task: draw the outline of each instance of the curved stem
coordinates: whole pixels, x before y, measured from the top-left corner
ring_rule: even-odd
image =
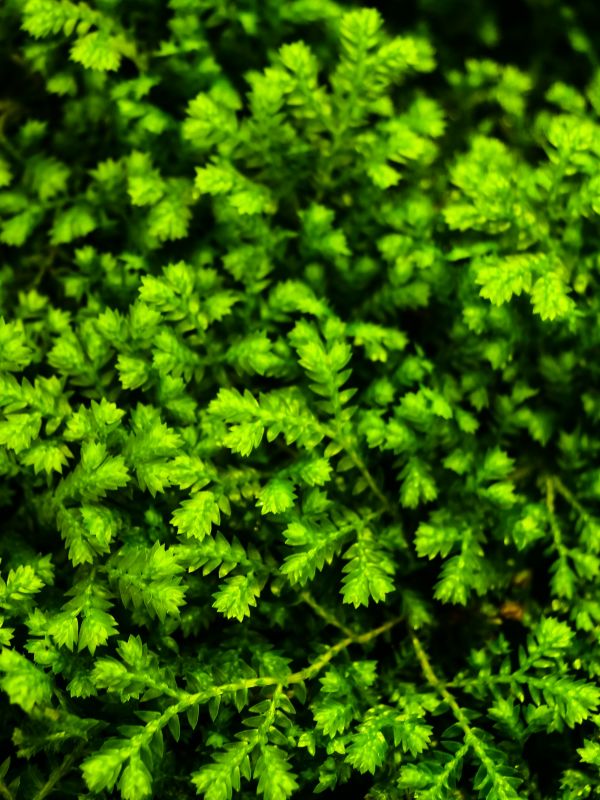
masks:
[[[584,521],[587,521],[591,518],[589,514],[573,494],[565,485],[559,477],[555,476],[552,479],[555,489],[566,501],[572,508],[578,512]]]
[[[251,678],[233,683],[217,686],[210,689],[194,693],[190,693],[183,690],[179,693],[180,700],[170,706],[158,717],[147,725],[141,736],[140,742],[147,741],[159,730],[166,726],[171,718],[200,703],[207,703],[211,698],[243,690],[269,686],[275,686],[281,689],[286,686],[301,683],[317,674],[335,657],[353,644],[367,644],[391,629],[402,621],[404,617],[397,617],[376,628],[361,634],[352,634],[341,640],[327,649],[311,664],[285,678],[270,676]]]
[[[354,632],[348,627],[342,623],[330,612],[319,604],[308,591],[303,591],[300,595],[300,599],[309,605],[317,615],[330,625],[336,627],[348,636],[353,636]]]
[[[473,736],[473,731],[469,724],[466,716],[458,703],[454,697],[448,690],[445,683],[440,680],[435,673],[432,667],[428,657],[421,643],[414,630],[411,627],[410,632],[411,640],[418,660],[425,678],[429,684],[442,698],[450,707],[457,722],[467,736]]]
[[[392,506],[388,499],[378,486],[363,460],[356,450],[352,447],[345,447],[346,452],[364,479],[374,496],[379,500],[386,511],[393,513]]]
[[[361,475],[374,496],[379,500],[384,510],[393,515],[396,513],[390,502],[378,485],[358,451],[356,444],[348,436],[343,430],[341,423],[338,422],[334,428],[324,427],[323,431],[331,440],[336,442],[345,452]],[[335,412],[339,415],[339,409]]]

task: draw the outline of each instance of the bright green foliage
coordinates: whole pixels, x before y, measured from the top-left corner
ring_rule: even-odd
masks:
[[[219,591],[214,595],[215,599],[213,606],[227,618],[234,618],[240,621],[250,614],[250,607],[258,605],[256,599],[261,589],[252,575],[248,575],[237,575],[226,580]]]
[[[52,695],[51,682],[48,675],[42,670],[34,665],[30,660],[11,649],[4,649],[0,654],[0,669],[3,674],[1,681],[2,688],[6,693],[11,703],[18,704],[25,712],[31,712],[37,704],[43,706],[48,704]]]
[[[592,800],[600,798],[600,370],[600,63],[598,2],[431,0],[363,5],[353,0],[6,0],[0,6],[0,792],[1,800],[192,800],[297,800],[317,796],[360,800]]]
[[[385,552],[377,547],[372,532],[366,529],[359,531],[357,540],[351,545],[344,555],[348,562],[342,570],[346,575],[343,580],[344,585],[342,591],[344,602],[351,603],[356,607],[368,604],[370,597],[376,602],[384,600],[385,596],[395,588],[390,576],[394,575],[394,563]]]
[[[211,532],[212,524],[220,524],[220,510],[213,493],[208,491],[202,491],[194,495],[188,500],[183,501],[180,507],[172,515],[171,522],[178,530],[180,534],[197,539],[201,541]]]

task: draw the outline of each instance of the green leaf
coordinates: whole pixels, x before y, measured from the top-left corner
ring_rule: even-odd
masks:
[[[380,32],[383,22],[380,13],[374,9],[366,8],[346,13],[342,18],[340,26],[340,33],[343,46],[348,57],[356,60],[360,59],[362,54],[376,46],[380,40]]]
[[[254,769],[253,776],[258,779],[257,792],[263,795],[265,800],[287,800],[299,786],[285,753],[278,747],[268,745],[261,748],[260,756],[256,762]]]
[[[568,296],[568,287],[562,278],[556,273],[549,272],[537,279],[533,287],[531,296],[534,312],[540,316],[542,320],[550,320],[561,319],[569,315],[575,307],[573,299]]]
[[[33,359],[34,352],[28,342],[23,324],[20,320],[6,322],[3,317],[0,317],[0,370],[15,372],[21,371],[31,363]]]
[[[387,554],[381,549],[377,547],[376,540],[369,529],[360,532],[357,539],[343,555],[348,562],[343,569],[344,574],[342,594],[345,603],[351,603],[356,608],[361,605],[368,605],[370,598],[379,603],[395,588],[391,577],[394,573],[394,564]]]
[[[118,785],[123,800],[143,800],[152,796],[152,776],[148,769],[138,754],[134,753],[130,758],[128,763],[123,771]]]
[[[417,457],[412,457],[400,473],[403,480],[400,495],[400,499],[403,506],[407,508],[415,508],[424,502],[429,502],[436,499],[438,492],[435,481],[427,464]]]
[[[313,707],[313,714],[317,728],[323,731],[323,733],[331,738],[344,731],[349,725],[353,717],[353,708],[346,702],[326,699],[328,700]]]
[[[132,205],[139,206],[154,205],[160,200],[165,191],[165,184],[159,171],[153,168],[151,159],[148,154],[140,152],[133,152],[128,160],[128,191]]]
[[[191,100],[187,109],[188,118],[184,121],[182,129],[183,137],[192,142],[197,147],[205,150],[235,134],[237,126],[237,120],[232,110],[239,106],[239,101],[232,91],[228,98],[234,102],[228,104],[220,103],[205,93],[201,93]],[[233,109],[227,106],[233,104]]]
[[[114,617],[102,608],[91,605],[84,612],[83,620],[80,627],[78,639],[78,650],[81,651],[86,647],[93,656],[98,647],[107,643],[109,637],[118,634],[116,621]]]
[[[484,462],[479,474],[480,480],[493,481],[498,481],[507,477],[514,468],[514,460],[508,456],[508,454],[499,448],[487,451]]]
[[[289,580],[293,584],[304,585],[315,577],[316,572],[322,570],[326,563],[331,563],[340,548],[345,532],[340,533],[333,527],[327,524],[317,525],[308,520],[290,522],[285,531],[287,545],[298,548],[298,551],[286,556],[281,571]]]
[[[84,237],[97,228],[97,223],[93,214],[90,208],[84,205],[76,205],[57,214],[52,225],[50,238],[51,244],[56,245],[69,243],[76,239]]]
[[[14,650],[4,649],[0,652],[0,672],[4,674],[0,680],[0,687],[7,693],[11,703],[19,705],[25,712],[30,713],[36,705],[45,706],[49,705],[52,695],[52,685],[49,677],[43,670],[36,666],[28,659]]]
[[[189,500],[183,501],[180,506],[173,514],[171,518],[172,524],[178,529],[178,533],[201,541],[211,532],[212,526],[220,524],[220,510],[214,494],[208,490],[194,494]]]
[[[102,31],[94,31],[77,39],[70,52],[72,61],[82,64],[85,68],[104,72],[117,70],[121,62],[121,55],[119,47],[119,41],[117,37],[111,36]]]
[[[0,188],[3,188],[7,186],[11,183],[13,175],[8,162],[4,158],[0,158]]]
[[[79,466],[81,477],[80,489],[82,496],[88,499],[103,498],[108,491],[112,491],[124,487],[129,481],[129,475],[123,456],[109,456],[104,444],[92,442],[87,442],[82,445],[81,454],[81,461]]]
[[[72,651],[78,639],[79,627],[78,620],[75,614],[71,612],[62,612],[52,618],[47,630],[59,647],[63,646]]]
[[[398,784],[400,788],[413,792],[415,796],[427,800],[440,800],[451,795],[454,791],[462,770],[463,763],[469,747],[465,746],[456,749],[452,747],[451,754],[441,749],[427,757],[422,757],[414,764],[405,764],[401,766]]]
[[[553,675],[545,675],[540,686],[544,699],[549,706],[555,708],[558,713],[564,720],[569,728],[573,728],[591,717],[597,710],[600,703],[600,689],[597,685],[580,680],[575,680],[567,676],[562,677]]]
[[[296,496],[294,492],[294,484],[288,479],[273,479],[266,484],[260,492],[257,501],[257,505],[261,510],[261,514],[274,513],[282,513],[293,507]]]
[[[580,756],[581,760],[585,763],[594,765],[600,768],[600,743],[587,739],[585,739],[583,748],[578,748],[577,752]]]
[[[119,355],[117,362],[117,366],[121,383],[124,389],[133,390],[143,386],[148,380],[150,376],[151,366],[145,359],[132,357],[124,355]]]
[[[75,94],[77,90],[77,83],[72,73],[68,72],[59,72],[61,73],[56,73],[49,78],[46,84],[47,89],[50,93],[62,96],[69,95],[71,96]]]
[[[409,752],[414,757],[420,754],[430,746],[433,730],[431,726],[424,723],[419,719],[410,718],[406,719],[397,718],[393,720],[392,724],[395,746],[401,745],[404,752]]]
[[[462,535],[460,528],[452,523],[443,514],[437,514],[432,517],[432,523],[420,523],[415,535],[415,547],[417,554],[421,559],[425,557],[432,559],[437,556],[446,557],[450,552],[456,543],[461,541]]]
[[[304,322],[298,322],[289,337],[292,344],[298,353],[300,365],[306,370],[313,381],[317,384],[314,391],[325,396],[341,386],[345,381],[348,375],[341,372],[351,358],[351,349],[344,341],[334,341],[329,349],[326,348],[314,325]]]
[[[541,268],[546,263],[546,257],[542,254],[515,254],[496,261],[491,260],[485,261],[478,265],[476,269],[476,281],[481,286],[480,295],[498,306],[508,302],[514,295],[518,296],[523,292],[531,291],[534,270]]]
[[[38,435],[41,428],[41,415],[37,413],[14,413],[6,415],[6,419],[0,422],[0,444],[4,445],[8,448],[18,453],[29,448],[32,442]]]
[[[377,768],[382,765],[386,756],[388,749],[388,745],[382,731],[368,731],[360,732],[352,736],[351,742],[346,752],[346,761],[353,766],[361,773],[368,773],[375,774]]]
[[[31,603],[31,599],[47,584],[52,583],[52,572],[42,578],[31,564],[23,564],[14,569],[10,570],[6,579],[0,578],[0,606],[10,611],[27,608]],[[49,564],[49,556],[45,559]]]
[[[144,608],[150,616],[156,616],[163,623],[167,616],[176,617],[180,615],[180,607],[184,605],[187,587],[181,585],[181,574],[185,569],[178,563],[176,551],[156,542],[151,549],[141,550],[135,547],[124,547],[114,558],[111,564],[111,576],[117,584],[123,601],[137,609]]]
[[[96,505],[85,504],[79,508],[60,508],[57,517],[57,523],[63,538],[69,549],[69,557],[75,565],[82,563],[93,563],[97,555],[109,552],[111,543],[116,535],[118,528],[118,520],[111,511],[104,507]]]
[[[496,747],[483,740],[478,733],[471,731],[465,738],[466,743],[470,744],[481,764],[473,780],[473,786],[478,792],[480,798],[491,798],[495,800],[521,800],[522,795],[519,790],[522,779],[507,758],[505,754]]]
[[[196,169],[195,185],[199,192],[206,194],[216,195],[228,193],[233,188],[236,178],[234,173],[230,168],[214,165]]]
[[[232,800],[234,793],[240,790],[242,776],[248,779],[250,775],[250,763],[248,753],[248,745],[244,743],[237,743],[228,746],[228,750],[214,754],[214,762],[191,774],[192,780],[198,794],[202,793],[206,800]]]
[[[113,789],[119,777],[123,765],[130,753],[130,747],[123,741],[106,742],[100,751],[88,757],[83,763],[81,768],[86,785],[92,792],[99,792]]]
[[[559,657],[570,645],[573,639],[574,633],[567,623],[552,617],[544,617],[540,619],[528,640],[528,648],[531,655],[537,655],[549,657]]]
[[[32,187],[41,201],[46,201],[52,199],[57,195],[65,192],[70,175],[70,171],[66,164],[54,158],[36,158],[29,163],[28,170]]]
[[[234,452],[244,456],[249,456],[256,448],[260,446],[264,433],[264,427],[259,421],[244,423],[233,426],[225,437],[223,441],[225,445]]]
[[[221,586],[220,590],[212,595],[216,599],[212,606],[228,618],[235,618],[241,623],[245,617],[250,615],[250,608],[257,605],[256,599],[260,593],[260,587],[254,575],[251,573],[247,575],[240,575],[228,578]]]
[[[62,443],[55,441],[38,441],[22,455],[21,459],[22,463],[28,466],[32,466],[36,474],[43,472],[50,474],[53,472],[62,473],[63,467],[67,465],[69,459],[74,456],[68,446]]]
[[[160,242],[179,240],[187,235],[192,215],[190,208],[190,193],[187,181],[178,181],[167,189],[165,196],[152,208],[148,217],[148,229],[151,236],[155,237]]]
[[[0,241],[8,246],[18,247],[22,246],[26,241],[35,228],[39,220],[39,216],[36,212],[36,208],[34,207],[1,222]]]
[[[488,587],[488,577],[483,559],[483,551],[476,537],[470,529],[464,529],[461,533],[461,547],[460,554],[453,556],[445,561],[440,572],[440,578],[436,585],[434,594],[435,598],[445,603],[449,602],[466,606],[470,596],[473,591],[483,594]]]
[[[306,211],[302,211],[299,215],[302,222],[305,244],[311,252],[318,253],[335,261],[341,257],[351,255],[344,232],[334,229],[334,212],[322,205],[314,203]]]

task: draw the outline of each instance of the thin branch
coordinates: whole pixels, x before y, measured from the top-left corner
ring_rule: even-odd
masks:
[[[565,485],[559,477],[554,476],[552,480],[556,491],[578,512],[584,521],[588,521],[590,519],[590,515],[569,489]]]
[[[317,602],[308,591],[305,591],[300,594],[300,598],[310,606],[317,615],[321,617],[324,621],[340,630],[348,636],[354,636],[355,632],[337,619],[332,613],[328,611]]]
[[[562,535],[555,512],[555,479],[551,476],[545,476],[546,494],[546,504],[549,514],[550,527],[556,549],[560,557],[565,558],[567,555],[567,549],[564,543]]]
[[[472,736],[473,732],[463,711],[454,697],[448,690],[446,686],[438,677],[435,673],[422,644],[417,636],[415,631],[411,628],[409,632],[413,646],[424,676],[428,683],[441,697],[450,707],[456,720],[467,736]]]
[[[352,644],[366,644],[389,630],[403,620],[403,617],[398,617],[374,629],[362,634],[349,636],[345,639],[332,646],[321,655],[315,662],[299,672],[294,673],[285,680],[285,684],[297,683],[301,682],[314,675],[330,662],[336,655],[346,649]]]
[[[70,771],[83,749],[83,743],[80,743],[72,752],[67,755],[61,763],[52,772],[46,782],[34,796],[32,800],[44,800],[55,788],[61,779]]]
[[[261,687],[274,686],[281,688],[291,685],[301,683],[317,674],[340,653],[353,644],[367,644],[398,625],[405,618],[397,617],[376,628],[361,634],[350,635],[328,648],[311,664],[302,669],[283,678],[271,676],[258,677],[214,687],[210,689],[194,693],[190,693],[183,690],[179,693],[181,699],[167,708],[159,717],[147,724],[143,732],[132,739],[140,746],[149,741],[157,731],[166,726],[170,719],[196,705],[208,702],[211,698],[234,692]]]
[[[351,460],[362,476],[372,493],[380,502],[385,510],[391,514],[395,514],[390,502],[386,496],[379,487],[364,461],[354,447],[350,443],[346,443],[344,449]]]

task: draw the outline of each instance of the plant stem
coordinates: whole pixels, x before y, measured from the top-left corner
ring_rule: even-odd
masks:
[[[454,697],[448,690],[443,682],[438,678],[433,669],[426,653],[421,643],[412,627],[409,632],[415,652],[425,678],[429,684],[442,698],[450,707],[456,720],[465,733],[465,735],[472,736],[473,732],[463,711]]]
[[[316,614],[329,624],[339,629],[348,636],[355,636],[354,632],[348,627],[339,621],[337,619],[334,615],[321,606],[312,596],[308,591],[305,591],[300,594],[300,598],[310,606]]]
[[[552,480],[556,491],[579,513],[584,521],[589,520],[590,516],[589,514],[573,494],[565,485],[559,477],[554,476]]]
[[[546,494],[546,503],[549,514],[550,522],[550,526],[553,536],[554,543],[558,554],[562,558],[566,558],[568,552],[563,540],[561,531],[555,513],[555,479],[551,476],[545,476]]]
[[[410,634],[414,649],[424,675],[429,684],[449,706],[458,724],[464,733],[464,748],[470,748],[489,776],[496,791],[496,796],[514,797],[514,790],[506,776],[499,772],[493,758],[490,753],[480,730],[470,726],[467,716],[454,697],[448,690],[445,684],[438,678],[433,669],[426,653],[414,630],[410,629]]]
[[[237,691],[269,686],[275,686],[281,689],[286,686],[301,683],[317,674],[336,656],[353,644],[367,644],[391,629],[402,621],[404,617],[397,617],[376,628],[361,634],[352,634],[341,640],[327,649],[311,664],[285,678],[270,676],[251,678],[237,682],[214,687],[210,689],[194,693],[190,693],[183,690],[179,693],[180,700],[170,706],[156,719],[146,725],[144,732],[139,735],[139,744],[149,741],[156,732],[166,726],[171,718],[200,703],[207,702],[212,698]]]
[[[379,500],[386,511],[393,513],[392,507],[388,499],[381,490],[374,479],[363,460],[356,450],[351,446],[346,446],[345,449],[348,455],[360,473],[375,497]]]
[[[343,424],[340,419],[341,411],[341,407],[337,395],[332,401],[334,405],[334,413],[336,417],[334,427],[327,426],[323,426],[322,430],[325,435],[340,446],[352,462],[361,475],[374,496],[379,500],[384,510],[395,516],[395,511],[392,505],[386,496],[381,490],[358,451],[357,442],[350,436],[344,430]]]
[[[397,617],[382,625],[377,628],[362,634],[349,636],[326,650],[315,662],[304,669],[291,675],[285,682],[286,684],[302,682],[317,673],[339,653],[346,649],[352,644],[366,644],[392,628],[403,620],[403,617]]]
[[[44,800],[54,789],[58,783],[71,769],[83,749],[83,744],[81,744],[65,757],[61,764],[53,770],[46,782],[34,796],[32,800]]]

